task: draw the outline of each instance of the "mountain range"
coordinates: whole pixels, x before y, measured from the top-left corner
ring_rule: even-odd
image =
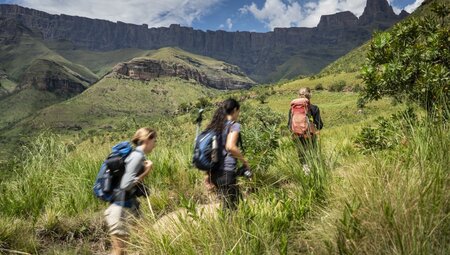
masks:
[[[336,59],[366,42],[374,30],[384,30],[408,15],[405,11],[397,16],[386,0],[368,0],[363,14],[358,18],[351,11],[322,16],[316,28],[278,28],[266,33],[213,31],[203,31],[172,24],[169,28],[150,28],[146,25],[136,25],[64,15],[53,15],[15,5],[0,4],[0,110],[0,140],[16,139],[29,132],[47,127],[74,130],[113,126],[118,127],[129,115],[145,118],[171,115],[183,104],[190,104],[191,108],[200,97],[208,98],[218,93],[217,89],[222,90],[250,88],[259,83],[291,78],[303,74],[315,74]]]
[[[147,24],[137,25],[65,15],[52,15],[44,12],[13,5],[0,5],[0,21],[3,35],[0,44],[15,44],[21,30],[26,30],[44,42],[52,50],[58,52],[67,52],[67,50],[82,50],[98,52],[109,52],[122,49],[138,49],[149,50],[167,47],[176,47],[197,54],[207,56],[239,66],[249,77],[258,82],[268,82],[292,78],[297,76],[316,73],[333,61],[368,40],[374,30],[384,30],[408,15],[405,11],[396,15],[387,0],[367,0],[367,6],[359,18],[349,11],[322,16],[317,27],[313,28],[292,27],[288,28],[276,28],[271,32],[263,33],[249,32],[203,31],[174,24],[169,27],[149,28]],[[67,59],[83,66],[85,63],[68,58]]]

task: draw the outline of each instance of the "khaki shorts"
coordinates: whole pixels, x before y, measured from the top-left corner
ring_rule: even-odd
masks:
[[[137,210],[124,207],[115,204],[111,204],[104,212],[105,219],[109,229],[109,235],[129,236],[129,225],[131,221],[137,217]]]

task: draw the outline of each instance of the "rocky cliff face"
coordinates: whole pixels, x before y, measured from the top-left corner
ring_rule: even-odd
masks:
[[[250,88],[254,83],[250,81],[237,80],[232,78],[218,75],[209,75],[194,68],[191,68],[185,65],[152,59],[132,59],[134,60],[124,63],[120,63],[113,68],[113,72],[108,75],[110,76],[114,76],[118,75],[127,78],[141,80],[150,80],[161,77],[176,77],[187,80],[194,80],[206,86],[219,89],[239,89]],[[221,70],[224,72],[232,74],[240,73],[239,71],[232,68],[227,70]]]
[[[394,12],[392,8],[387,1],[377,0],[367,0],[367,3],[363,13],[359,19],[359,24],[364,25],[369,25],[373,24],[380,25],[377,23],[384,23],[388,21],[400,18]]]
[[[44,59],[33,62],[32,64],[25,72],[17,89],[20,90],[28,87],[32,87],[38,90],[51,92],[61,97],[68,98],[83,92],[92,81],[87,80],[83,77],[75,73],[70,73],[66,68],[55,62],[48,60],[42,60]]]
[[[78,48],[103,51],[126,48],[156,49],[169,46],[175,46],[188,51],[222,60],[239,66],[251,77],[260,81],[266,81],[271,78],[266,76],[272,72],[276,71],[276,67],[284,63],[293,56],[305,57],[304,61],[312,61],[319,58],[318,63],[310,63],[315,68],[309,71],[318,71],[330,62],[345,54],[370,38],[371,32],[375,29],[383,29],[402,19],[394,13],[386,0],[368,0],[364,13],[359,20],[351,12],[346,12],[323,16],[317,28],[277,28],[272,32],[265,33],[245,32],[203,31],[177,25],[172,25],[168,28],[150,28],[146,25],[136,25],[119,22],[115,23],[107,21],[64,15],[51,15],[43,12],[14,5],[0,5],[0,17],[15,20],[39,34],[46,41],[61,40],[69,40]],[[304,74],[305,70],[298,70],[297,74]]]
[[[9,19],[0,17],[0,45],[4,45],[13,44],[17,43],[19,39],[23,32],[23,28],[19,25],[17,21],[13,19]]]
[[[353,27],[357,25],[358,19],[352,12],[348,11],[344,12],[342,12],[331,15],[325,15],[321,16],[320,23],[319,21],[318,28],[321,29],[328,29],[333,27],[342,28],[349,27]]]

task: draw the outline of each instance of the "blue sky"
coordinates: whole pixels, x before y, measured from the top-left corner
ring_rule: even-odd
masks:
[[[140,24],[145,23],[152,27],[167,26],[174,23],[205,30],[248,31],[256,31],[260,32],[271,31],[275,27],[313,27],[317,25],[321,15],[331,14],[341,11],[351,11],[358,16],[362,14],[367,0],[239,0],[130,0],[126,1],[118,0],[0,0],[0,3],[13,3],[55,14],[64,14],[81,16]],[[404,9],[410,12],[417,8],[423,0],[389,0],[397,13]]]

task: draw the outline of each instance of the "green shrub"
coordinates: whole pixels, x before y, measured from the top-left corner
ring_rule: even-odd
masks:
[[[203,97],[199,98],[195,105],[196,108],[206,108],[212,106],[212,105],[211,101],[207,98],[206,97]]]
[[[267,99],[268,99],[269,95],[267,92],[259,92],[257,98],[256,98],[261,104],[265,104]]]
[[[368,101],[377,100],[383,97],[393,97],[400,102],[407,100],[418,104],[430,114],[440,116],[444,113],[448,113],[448,103],[450,99],[450,65],[448,59],[450,59],[450,45],[448,39],[450,35],[450,29],[448,16],[450,12],[448,4],[439,3],[433,6],[433,15],[421,17],[412,17],[396,25],[387,32],[377,33],[371,41],[366,63],[361,71],[366,87],[362,96]]]
[[[329,87],[329,91],[334,92],[342,92],[346,86],[346,82],[342,80],[341,80],[339,81],[338,81],[330,85],[332,86]]]
[[[418,122],[418,118],[413,109],[409,107],[407,110],[394,114],[388,119],[381,117],[377,119],[377,125],[375,128],[371,127],[364,127],[355,139],[355,143],[360,150],[365,153],[376,151],[378,150],[391,149],[401,144],[409,138],[406,136],[410,131],[411,123]]]
[[[314,87],[315,90],[320,91],[324,90],[324,88],[322,84],[320,83],[318,84]]]
[[[450,146],[449,129],[440,123],[436,124],[428,122],[412,122],[409,117],[399,121],[405,124],[395,129],[394,136],[407,138],[401,149],[393,150],[389,153],[385,151],[377,152],[366,162],[360,165],[353,173],[346,170],[346,179],[350,188],[345,191],[348,195],[343,201],[344,207],[337,222],[336,249],[335,253],[346,254],[392,254],[396,253],[409,254],[446,254],[450,247],[448,240],[449,236],[448,202],[450,198],[448,187],[450,158],[447,151]]]

